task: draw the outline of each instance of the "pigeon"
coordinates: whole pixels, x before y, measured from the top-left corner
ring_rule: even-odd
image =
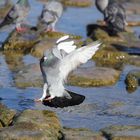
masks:
[[[43,5],[43,8],[41,14],[39,18],[39,26],[42,26],[44,28],[45,26],[45,30],[48,31],[55,31],[55,26],[61,16],[63,12],[63,6],[60,2],[52,0],[53,1],[49,1]]]
[[[81,64],[86,63],[89,59],[93,58],[92,57],[96,52],[101,44],[101,42],[100,41],[96,41],[88,45],[79,48],[75,45],[73,40],[70,40],[70,38],[68,35],[62,37],[56,41],[56,45],[51,49],[46,51],[40,61],[40,67],[42,74],[44,82],[43,91],[42,97],[36,100],[37,101],[49,100],[50,101],[56,97],[64,97],[68,99],[71,99],[71,97],[64,87],[64,82],[65,84],[68,75],[71,71],[75,69]]]
[[[21,31],[27,30],[26,29],[21,27],[21,24],[25,23],[25,20],[28,15],[30,9],[30,5],[28,1],[29,0],[19,0],[9,11],[8,13],[0,25],[0,28],[6,25],[13,24],[13,23],[16,24],[16,30],[20,32]]]
[[[125,31],[125,26],[127,25],[126,18],[126,13],[124,7],[120,4],[114,0],[96,0],[95,4],[96,4],[97,9],[104,15],[104,21],[107,23],[108,27],[111,31],[112,32],[115,34],[117,34],[119,32]]]

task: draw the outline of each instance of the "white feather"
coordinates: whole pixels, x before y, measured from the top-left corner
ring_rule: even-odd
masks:
[[[63,42],[59,44],[58,44],[57,48],[59,49],[57,50],[63,50],[67,53],[69,53],[75,50],[76,49],[76,45],[74,45],[74,41],[70,41],[68,42]]]
[[[59,69],[60,71],[60,78],[63,80],[65,80],[70,72],[76,68],[78,66],[83,63],[86,63],[89,59],[93,58],[92,57],[99,48],[99,46],[102,44],[99,42],[95,42],[91,44],[90,45],[79,48],[74,51],[73,51],[63,58],[61,61]]]
[[[55,42],[58,43],[65,40],[69,38],[69,35],[65,35],[67,36],[64,36],[60,38]]]

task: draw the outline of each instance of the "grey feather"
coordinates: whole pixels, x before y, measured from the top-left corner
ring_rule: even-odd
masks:
[[[47,4],[44,4],[41,15],[39,18],[39,22],[38,26],[42,27],[41,26],[44,28],[45,26],[46,30],[48,27],[48,30],[55,30],[55,26],[61,16],[63,11],[63,7],[61,3],[57,1],[51,0],[53,1],[49,1],[45,3]]]
[[[6,25],[16,23],[16,24],[20,24],[24,22],[29,12],[30,8],[30,6],[28,0],[19,0],[9,11],[7,15],[6,15],[4,19],[0,25],[0,27],[2,27]]]
[[[99,11],[103,13],[105,22],[108,24],[108,28],[113,31],[118,32],[124,31],[125,30],[125,26],[127,22],[126,21],[126,13],[124,7],[122,6],[123,5],[115,1],[111,0],[110,1],[108,0],[96,0],[96,7],[97,7]],[[120,21],[119,22],[119,23],[116,22]]]

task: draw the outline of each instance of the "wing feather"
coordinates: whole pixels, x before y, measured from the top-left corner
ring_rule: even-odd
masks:
[[[67,55],[61,60],[59,68],[60,72],[60,78],[62,78],[62,80],[65,80],[70,72],[80,65],[81,64],[86,63],[89,59],[93,58],[92,57],[96,52],[99,48],[99,46],[102,44],[98,41],[97,41],[93,43],[88,45],[89,46],[86,46],[79,48]]]

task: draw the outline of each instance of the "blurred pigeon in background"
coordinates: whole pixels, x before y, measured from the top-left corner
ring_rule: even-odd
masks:
[[[38,26],[40,27],[40,26],[46,29],[46,31],[55,31],[55,26],[61,16],[63,12],[63,5],[58,1],[51,0],[53,1],[49,1],[44,4],[43,7],[41,15],[39,18],[39,22]]]
[[[76,46],[72,40],[68,40],[69,38],[69,36],[65,36],[57,40],[56,44],[57,45],[50,50],[46,51],[44,55],[40,61],[40,67],[43,77],[44,82],[43,93],[42,97],[36,101],[51,100],[56,97],[66,97],[67,99],[71,99],[71,98],[70,94],[66,91],[64,87],[64,83],[67,78],[68,74],[73,70],[77,68],[80,64],[86,63],[88,60],[92,58],[92,57],[96,52],[101,44],[99,41],[94,42],[86,46],[76,49]]]
[[[96,6],[101,13],[103,13],[104,17],[104,21],[107,23],[108,27],[108,29],[115,34],[119,32],[125,31],[125,25],[127,25],[126,18],[126,13],[124,7],[115,0],[96,0]]]
[[[28,15],[30,9],[30,5],[28,1],[29,0],[19,0],[9,11],[8,13],[0,25],[0,28],[6,25],[12,24],[16,24],[16,30],[20,32],[26,30],[25,28],[21,27],[21,24],[25,24],[26,20],[26,18]]]

